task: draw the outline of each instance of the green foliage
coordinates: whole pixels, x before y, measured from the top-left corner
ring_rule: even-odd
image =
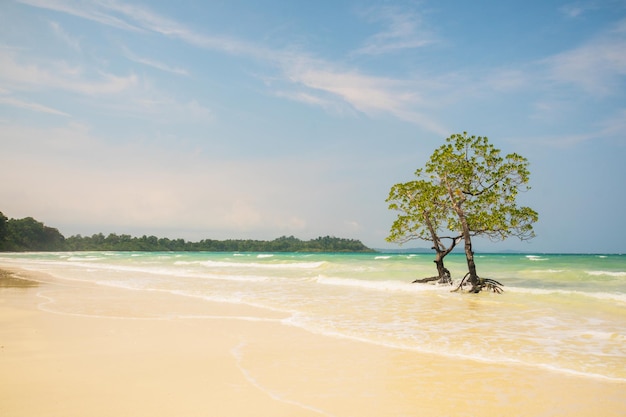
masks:
[[[223,241],[207,239],[196,242],[188,242],[182,239],[159,238],[155,236],[149,236],[133,237],[125,234],[119,235],[112,233],[107,236],[100,233],[89,236],[76,235],[66,238],[56,229],[48,227],[30,217],[22,219],[7,219],[0,211],[0,251],[219,251],[242,252],[374,252],[358,240],[338,238],[327,236],[308,241],[303,241],[292,236],[283,236],[271,241],[249,240],[227,240]]]
[[[8,224],[7,226],[8,219],[1,211],[0,214],[0,251],[3,250],[7,250],[8,248]]]
[[[529,173],[527,160],[515,153],[504,156],[484,137],[469,136],[465,133],[451,135],[440,148],[435,150],[424,167],[416,171],[417,180],[392,186],[388,199],[389,208],[400,212],[393,224],[387,240],[402,243],[412,239],[431,240],[437,253],[436,261],[440,278],[445,271],[442,258],[453,249],[457,242],[463,239],[469,272],[468,276],[472,286],[472,292],[478,292],[485,286],[500,290],[499,283],[479,278],[475,267],[471,240],[472,236],[484,236],[498,241],[513,236],[524,240],[534,237],[533,224],[538,218],[537,212],[528,207],[519,207],[515,201],[519,192],[528,190]],[[446,249],[439,234],[443,231],[450,231],[458,236],[449,237],[453,243]]]
[[[251,240],[218,240],[206,239],[196,242],[187,242],[183,239],[158,238],[153,236],[132,237],[128,235],[121,235],[111,234],[106,237],[100,233],[91,237],[73,236],[66,239],[67,249],[75,251],[96,251],[100,250],[121,251],[183,251],[242,252],[373,252],[358,240],[337,238],[327,236],[308,241],[303,241],[292,236],[283,236],[271,241]]]
[[[433,235],[447,225],[451,213],[443,189],[430,182],[421,179],[394,185],[391,189],[387,200],[390,209],[400,212],[392,225],[389,236],[385,239],[391,242],[405,243],[410,240],[418,239],[430,241],[437,240]]]
[[[534,237],[532,224],[538,220],[537,212],[528,207],[517,207],[516,200],[518,193],[529,189],[528,183],[529,179],[528,161],[520,155],[513,153],[502,157],[499,150],[489,143],[486,137],[469,136],[465,133],[453,135],[446,139],[446,143],[434,151],[423,172],[432,183],[445,189],[451,206],[458,215],[447,225],[453,230],[460,230],[466,222],[472,236],[486,236],[492,239],[499,240],[512,236],[525,240]]]
[[[31,217],[20,219],[13,219],[7,220],[0,212],[0,217],[4,218],[0,223],[5,223],[5,225],[0,227],[0,246],[0,250],[11,251],[48,251],[61,250],[64,246],[64,237],[57,229],[45,226],[43,223],[37,221]]]

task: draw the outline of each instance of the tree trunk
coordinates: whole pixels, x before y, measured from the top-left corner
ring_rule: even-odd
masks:
[[[477,273],[475,264],[474,259],[471,242],[468,236],[468,240],[466,240],[465,249],[466,258],[469,272],[470,276],[470,282],[472,286],[471,292],[476,293],[480,292],[481,289],[480,280]]]
[[[453,248],[456,243],[454,240],[450,249],[446,250],[445,246],[442,243],[432,223],[429,211],[423,211],[423,218],[430,232],[432,241],[434,245],[433,248],[436,252],[435,263],[438,271],[439,283],[451,283],[451,279],[449,271],[445,268],[443,259]]]
[[[459,218],[460,223],[462,230],[462,236],[464,240],[464,246],[468,268],[468,272],[470,276],[470,282],[472,285],[471,293],[478,293],[482,288],[482,284],[476,270],[476,266],[474,262],[474,254],[472,249],[471,236],[471,232],[462,206],[465,201],[465,197],[460,190],[455,190],[451,187],[446,178],[444,179],[453,208]]]
[[[470,230],[466,220],[464,211],[459,207],[457,205],[456,210],[460,220],[462,227],[464,242],[464,246],[468,268],[468,270],[470,277],[470,282],[472,285],[470,292],[475,293],[480,292],[482,288],[482,284],[478,276],[474,259],[474,254],[472,248]]]
[[[447,251],[443,252],[437,250],[437,254],[434,261],[436,265],[438,273],[439,281],[440,284],[446,283],[450,284],[452,282],[451,277],[449,270],[445,268],[443,259],[448,252]]]
[[[452,284],[452,280],[450,272],[446,267],[445,269],[443,258],[450,252],[454,246],[453,246],[448,250],[442,251],[434,247],[436,251],[436,257],[434,261],[436,265],[438,273],[437,276],[419,279],[414,280],[413,283],[428,283],[434,281],[438,281],[439,284]]]

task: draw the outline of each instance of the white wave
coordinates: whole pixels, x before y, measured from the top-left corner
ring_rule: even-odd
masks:
[[[502,356],[490,354],[484,355],[477,353],[472,354],[450,351],[441,348],[441,346],[434,347],[426,345],[408,345],[397,341],[375,340],[364,335],[352,334],[348,334],[340,330],[332,328],[326,328],[308,320],[304,317],[295,315],[282,321],[285,325],[294,326],[315,334],[320,334],[329,337],[352,340],[368,344],[386,347],[388,348],[412,351],[431,354],[439,356],[457,359],[465,359],[483,363],[502,364],[510,364],[547,370],[553,372],[589,378],[607,380],[621,382],[626,382],[626,378],[567,368],[546,363],[530,362],[508,356]]]
[[[587,295],[591,297],[603,300],[617,301],[619,302],[626,303],[626,294],[620,293],[610,293],[599,292],[595,293],[585,293],[585,295]]]
[[[211,268],[218,268],[222,267],[229,268],[252,268],[259,269],[263,268],[270,269],[315,269],[325,264],[325,261],[313,262],[297,262],[275,263],[242,262],[212,261],[208,260],[206,261],[178,261],[173,264],[178,265],[200,265]]]
[[[527,288],[517,287],[506,287],[507,291],[512,292],[529,294],[540,295],[552,295],[556,294],[568,296],[576,295],[575,296],[594,298],[601,300],[608,300],[626,303],[626,294],[622,293],[591,292],[587,292],[571,290],[565,290],[556,288],[552,289]]]
[[[256,256],[258,257],[256,258],[270,258],[275,256],[272,254],[260,254]]]
[[[382,259],[384,260],[389,259],[392,257],[390,256],[376,256],[374,259],[378,260]]]
[[[557,273],[561,273],[565,272],[565,270],[559,269],[536,269],[532,270],[529,270],[530,273],[542,274],[546,274],[551,273],[549,274]]]
[[[63,262],[56,261],[49,263],[52,265],[59,265],[85,268],[85,271],[108,271],[138,274],[145,274],[155,276],[207,279],[225,281],[262,282],[272,279],[270,277],[261,275],[221,274],[213,274],[201,271],[186,270],[181,268],[164,266],[160,267],[154,266],[133,266],[114,264],[107,264],[71,262]],[[127,277],[125,280],[114,280],[100,279],[95,281],[100,285],[116,286],[120,288],[137,289],[138,282],[145,286],[150,281],[143,277],[138,280]],[[66,274],[57,274],[52,271],[46,271],[63,279],[69,279]],[[74,278],[73,281],[88,281],[93,282],[93,279],[78,279]]]
[[[104,257],[92,256],[81,256],[79,257],[75,256],[71,256],[66,258],[66,260],[71,262],[84,261],[94,261],[106,259]]]
[[[549,259],[545,258],[544,258],[538,255],[526,255],[526,258],[531,261],[545,261]]]
[[[282,321],[285,325],[297,327],[312,333],[340,339],[354,340],[360,342],[390,348],[431,354],[450,358],[471,360],[481,363],[504,364],[510,364],[548,370],[548,371],[588,378],[598,379],[621,382],[626,382],[626,378],[615,376],[607,375],[564,367],[547,363],[534,362],[530,362],[508,356],[504,356],[489,354],[484,356],[477,353],[464,353],[452,351],[448,351],[440,346],[434,347],[426,345],[408,345],[398,341],[392,342],[381,339],[373,339],[364,335],[353,334],[349,334],[334,328],[327,328],[309,320],[302,316],[296,315]]]
[[[618,333],[612,332],[592,330],[588,330],[581,334],[583,337],[587,337],[604,340],[619,340],[621,341],[626,340],[626,336]]]
[[[431,291],[443,288],[448,291],[451,286],[440,287],[433,285],[417,285],[404,281],[392,281],[388,280],[382,281],[363,280],[348,278],[317,276],[316,281],[321,284],[324,285],[351,287],[382,291],[395,291],[412,292]]]
[[[615,277],[622,277],[626,276],[626,272],[622,271],[584,271],[589,275],[596,276],[600,276],[605,275]]]

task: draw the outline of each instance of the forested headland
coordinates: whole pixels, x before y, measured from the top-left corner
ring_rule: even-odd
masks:
[[[225,240],[204,239],[197,242],[190,242],[183,239],[160,238],[155,236],[147,236],[135,237],[125,234],[120,235],[113,233],[106,235],[100,233],[89,236],[74,235],[66,238],[55,228],[47,226],[31,217],[19,219],[9,219],[0,211],[0,251],[24,252],[29,251],[209,251],[220,252],[224,251],[235,252],[375,252],[358,240],[327,236],[305,241],[292,236],[283,236],[270,241],[233,239]]]

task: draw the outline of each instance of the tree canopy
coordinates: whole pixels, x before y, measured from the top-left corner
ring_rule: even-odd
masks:
[[[532,224],[538,220],[538,214],[528,207],[518,207],[515,201],[519,192],[529,190],[529,179],[528,160],[514,152],[503,157],[500,153],[485,137],[469,136],[465,133],[453,135],[446,139],[446,143],[434,151],[423,172],[430,182],[439,187],[447,194],[451,207],[457,215],[456,222],[450,223],[454,230],[462,230],[463,222],[467,222],[471,236],[486,236],[492,239],[499,240],[514,236],[524,240],[534,237]],[[423,170],[418,170],[416,175],[421,175]]]
[[[0,250],[7,251],[47,251],[56,250],[64,246],[64,237],[57,229],[47,226],[31,217],[27,217],[22,219],[7,219],[1,211],[0,213]]]
[[[457,241],[463,239],[468,268],[468,275],[474,292],[479,292],[485,285],[485,280],[479,277],[473,257],[472,236],[484,236],[494,240],[502,240],[512,236],[525,240],[534,237],[533,224],[538,218],[538,214],[531,208],[517,205],[517,193],[530,189],[528,163],[525,158],[515,153],[502,156],[501,151],[493,146],[486,137],[463,134],[454,134],[446,139],[444,144],[435,150],[424,167],[416,171],[417,180],[393,186],[387,201],[391,202],[389,208],[401,211],[392,226],[388,240],[400,242],[416,239],[433,241],[438,257],[447,254],[441,241],[440,233],[451,233],[452,249]]]
[[[416,238],[434,243],[432,249],[436,251],[435,263],[437,267],[438,276],[424,279],[430,281],[438,279],[440,283],[453,283],[450,274],[444,265],[444,257],[451,252],[461,239],[460,235],[441,236],[441,230],[446,228],[451,219],[452,212],[449,207],[446,197],[441,188],[430,182],[423,179],[418,179],[407,183],[397,184],[393,186],[387,199],[390,208],[400,212],[392,226],[387,240],[391,242],[405,243]],[[448,244],[444,244],[444,239]]]

